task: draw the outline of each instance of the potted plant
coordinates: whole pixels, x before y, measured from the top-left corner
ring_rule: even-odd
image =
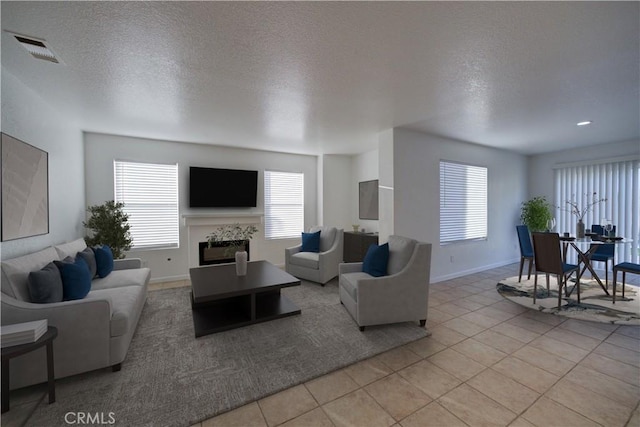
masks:
[[[546,231],[547,225],[552,218],[551,209],[551,205],[544,196],[537,196],[527,201],[522,203],[521,214],[520,218],[523,224],[527,225],[531,232]]]
[[[213,243],[223,243],[226,247],[225,254],[229,255],[235,251],[236,269],[237,275],[241,276],[246,275],[248,254],[243,248],[244,241],[251,239],[254,234],[258,231],[257,227],[253,225],[242,226],[238,223],[231,225],[224,225],[219,227],[207,236],[208,246],[211,247]]]
[[[128,216],[123,210],[124,204],[120,202],[117,203],[112,200],[100,205],[89,206],[86,211],[90,212],[89,220],[82,223],[90,231],[90,235],[86,236],[85,240],[88,246],[93,246],[103,244],[109,246],[113,254],[114,259],[120,259],[125,257],[124,252],[129,250],[132,245],[132,239],[129,231]]]

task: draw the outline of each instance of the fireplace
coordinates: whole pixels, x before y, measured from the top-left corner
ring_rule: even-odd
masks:
[[[243,250],[247,252],[248,260],[250,259],[250,240],[245,240],[240,244],[238,245],[231,242],[213,242],[210,248],[208,242],[199,242],[199,266],[235,262],[235,252]]]

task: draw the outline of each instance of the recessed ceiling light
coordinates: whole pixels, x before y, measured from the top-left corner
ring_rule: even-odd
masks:
[[[584,126],[592,124],[592,121],[581,121],[583,122],[579,122],[578,121],[577,126]]]

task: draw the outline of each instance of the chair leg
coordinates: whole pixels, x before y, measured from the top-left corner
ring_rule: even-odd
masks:
[[[537,281],[538,277],[537,270],[534,275],[534,287],[533,300],[533,304],[537,303],[536,302],[537,286]]]
[[[615,304],[616,294],[616,288],[617,276],[617,272],[614,266],[613,273],[613,288],[612,303]]]
[[[561,307],[562,293],[562,279],[560,275],[557,275],[556,278],[557,278],[558,288],[558,309],[559,311]],[[566,283],[565,285],[565,291],[566,289]],[[564,277],[564,275],[561,276]]]
[[[622,297],[624,298],[625,287],[626,279],[626,271],[623,271],[622,278]]]
[[[580,278],[578,275],[576,279],[577,298],[578,303],[580,303]],[[565,288],[566,286],[566,281],[565,283]]]
[[[530,258],[529,260],[528,271],[528,275],[527,279],[530,280],[531,273],[532,269],[533,262],[533,258]]]
[[[546,278],[547,292],[550,293],[550,278],[548,273],[546,273]]]
[[[518,281],[520,284],[521,280],[522,274],[525,258],[521,256],[519,271],[519,276]]]
[[[605,284],[607,291],[608,289],[608,260],[605,260]]]

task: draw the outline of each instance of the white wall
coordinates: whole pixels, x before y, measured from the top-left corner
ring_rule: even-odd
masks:
[[[431,281],[435,282],[514,262],[519,258],[515,228],[519,221],[520,204],[527,195],[527,161],[525,156],[505,151],[396,128],[394,132],[393,146],[394,196],[394,233],[410,237],[433,244],[431,267]],[[488,238],[482,241],[463,242],[440,246],[439,241],[439,163],[441,159],[488,167]]]
[[[359,219],[359,182],[374,180],[379,178],[379,161],[378,150],[372,150],[357,155],[351,156],[351,178],[349,186],[351,191],[350,196],[350,224],[359,224],[361,228],[365,228],[366,232],[379,232],[379,220],[369,220]],[[347,230],[352,231],[351,226]]]
[[[345,155],[321,155],[322,163],[322,200],[318,202],[322,204],[322,213],[321,224],[329,226],[334,226],[347,230],[351,230],[351,203],[352,193],[350,189],[351,181],[351,156]]]
[[[379,152],[378,156],[379,192],[379,219],[378,223],[379,237],[379,243],[383,243],[387,241],[389,235],[394,234],[394,213],[395,209],[394,190],[394,129],[390,129],[380,133],[378,147]]]
[[[23,84],[14,76],[2,68],[2,98],[1,103],[3,132],[34,146],[48,152],[49,172],[49,234],[25,238],[0,243],[1,259],[7,259],[22,255],[52,245],[75,239],[83,235],[83,228],[81,223],[85,217],[83,144],[81,130],[67,118],[60,115],[52,106],[48,105],[34,92]]]
[[[527,199],[537,196],[545,196],[547,200],[557,205],[559,202],[554,200],[554,166],[559,163],[567,163],[621,157],[633,155],[640,155],[640,140],[632,140],[628,141],[613,143],[608,143],[599,145],[530,156],[528,159],[528,186],[529,190]]]
[[[264,212],[263,173],[265,169],[282,171],[301,172],[305,173],[305,229],[317,223],[317,158],[313,156],[287,154],[227,147],[154,140],[102,134],[85,133],[86,199],[91,206],[114,198],[113,181],[113,159],[166,163],[178,162],[179,166],[179,215],[202,213]],[[188,183],[189,166],[214,167],[259,170],[257,205],[255,209],[189,209],[188,204]],[[151,269],[153,281],[176,280],[188,277],[188,238],[186,228],[181,219],[180,228],[180,249],[145,251],[133,251],[128,255],[142,258]],[[300,239],[264,240],[264,233],[259,233],[253,239],[260,249],[263,258],[275,264],[284,264],[284,249],[299,243]]]

